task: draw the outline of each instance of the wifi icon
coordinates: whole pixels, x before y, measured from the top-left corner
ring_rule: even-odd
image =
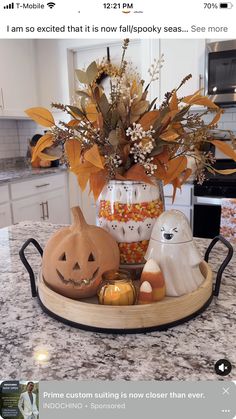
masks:
[[[55,5],[55,3],[54,2],[50,2],[46,4],[48,5],[47,6],[52,9]]]

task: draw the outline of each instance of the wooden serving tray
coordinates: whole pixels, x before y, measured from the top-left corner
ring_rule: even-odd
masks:
[[[105,332],[131,333],[135,332],[166,329],[189,320],[199,314],[210,304],[213,294],[212,272],[207,262],[202,262],[200,266],[201,271],[205,279],[201,286],[195,291],[189,294],[179,297],[167,297],[162,301],[150,304],[126,306],[119,306],[99,305],[96,297],[94,298],[79,300],[73,300],[56,293],[49,288],[44,282],[41,273],[38,279],[38,296],[44,311],[61,321],[80,328]]]

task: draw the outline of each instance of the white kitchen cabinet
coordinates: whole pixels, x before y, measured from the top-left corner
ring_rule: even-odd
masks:
[[[47,222],[66,224],[70,222],[69,201],[68,196],[67,177],[67,173],[62,173],[49,176],[43,176],[30,180],[22,182],[17,182],[11,185],[12,204],[13,216],[13,222],[15,223],[26,220],[37,221],[49,221]]]
[[[13,201],[12,205],[13,211],[13,220],[14,224],[24,220],[37,221],[42,221],[43,219],[43,210],[42,205],[43,199],[41,195],[38,195],[22,199],[17,201]]]
[[[65,189],[61,188],[60,189],[50,192],[44,194],[40,194],[26,198],[14,201],[12,205],[13,209],[13,216],[14,224],[23,220],[40,221],[47,221],[52,223],[56,223],[60,224],[69,223],[68,202],[65,196]]]
[[[177,88],[183,78],[189,74],[192,73],[192,78],[184,84],[184,85],[179,91],[179,95],[180,97],[192,94],[199,89],[204,87],[204,74],[205,52],[205,40],[201,39],[180,39],[176,40],[172,39],[162,39],[160,43],[160,54],[164,54],[164,62],[159,82],[160,84],[160,99],[163,100],[166,92],[170,92],[172,89]]]
[[[2,228],[8,226],[12,224],[12,220],[10,204],[8,203],[4,203],[6,204],[0,204],[0,228]]]
[[[42,202],[46,202],[46,217],[48,217],[48,221],[52,223],[59,224],[63,223],[68,224],[70,221],[70,216],[69,212],[68,199],[67,195],[65,195],[65,189],[59,189],[51,192],[48,196],[44,196],[44,201]]]
[[[0,186],[0,228],[8,226],[12,224],[12,219],[10,203],[10,198],[8,185],[2,185],[4,186]]]
[[[9,185],[4,185],[0,186],[0,204],[8,202],[10,199],[9,191],[8,186]]]
[[[164,188],[165,208],[166,210],[175,209],[180,211],[184,213],[188,219],[190,223],[190,224],[192,228],[192,224],[193,220],[192,221],[193,213],[193,204],[192,200],[193,186],[192,184],[186,184],[181,187],[181,190],[177,189],[176,194],[175,200],[173,204],[172,203],[173,188],[172,185],[166,185]]]
[[[0,54],[1,58],[0,75],[0,116],[5,117],[26,117],[24,110],[37,105],[36,74],[35,49],[34,44],[34,40],[4,40],[0,40]]]

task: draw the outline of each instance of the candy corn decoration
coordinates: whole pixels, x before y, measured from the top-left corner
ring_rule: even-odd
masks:
[[[152,294],[153,300],[154,302],[162,300],[165,296],[166,293],[165,284],[164,278],[159,266],[154,259],[149,259],[146,263],[142,272],[141,279],[141,283],[147,282],[151,285],[152,289]]]
[[[140,287],[138,300],[138,304],[148,304],[153,302],[152,287],[149,282],[145,281],[141,284],[141,286]]]

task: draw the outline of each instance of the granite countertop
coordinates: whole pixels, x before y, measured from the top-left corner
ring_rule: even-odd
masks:
[[[26,167],[19,167],[4,169],[0,169],[0,185],[14,181],[20,180],[24,180],[32,178],[39,176],[48,175],[60,172],[67,169],[63,166],[46,168],[34,168],[28,167],[24,166]]]
[[[43,312],[36,298],[31,298],[29,277],[18,256],[19,249],[27,238],[35,237],[43,247],[47,239],[59,226],[43,223],[21,222],[20,224],[0,230],[0,309],[1,313],[0,346],[1,356],[0,375],[1,379],[50,380],[72,379],[129,380],[195,380],[236,379],[236,371],[234,367],[228,377],[215,376],[214,365],[218,359],[227,358],[236,366],[236,352],[235,348],[236,336],[236,282],[235,255],[224,274],[219,298],[214,300],[204,313],[195,319],[167,331],[128,335],[102,334],[80,330],[60,323]],[[221,245],[217,245],[211,256],[211,265],[215,273],[225,253]],[[40,258],[31,247],[29,253],[29,260],[37,273],[41,263]],[[36,351],[47,351],[50,357],[49,361],[40,361],[35,358]],[[197,244],[203,255],[210,240],[197,239]]]

